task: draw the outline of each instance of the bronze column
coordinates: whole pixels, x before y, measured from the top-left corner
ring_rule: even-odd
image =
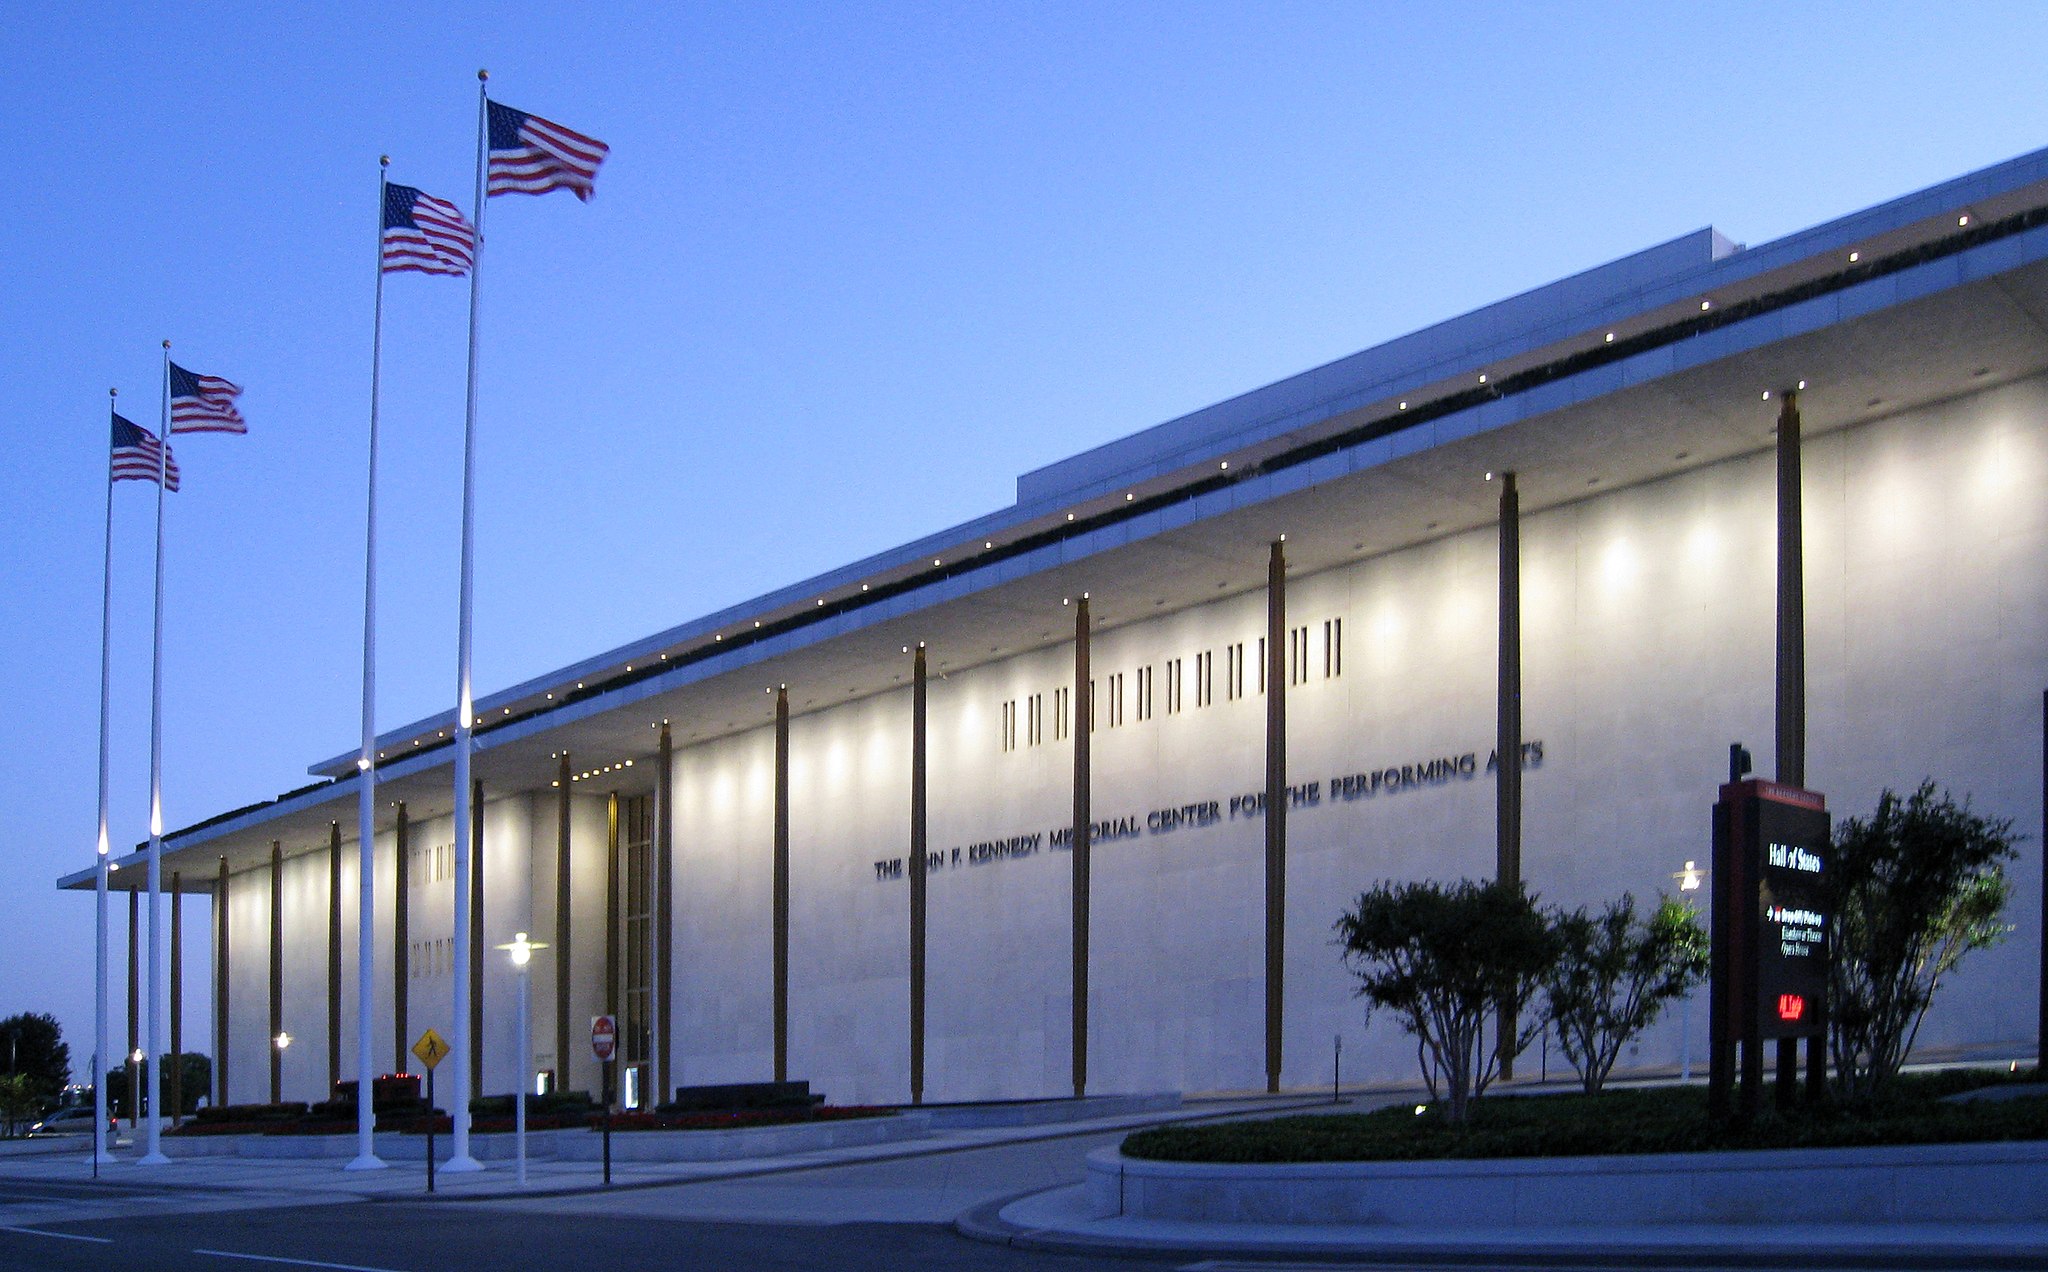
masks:
[[[559,757],[557,784],[556,940],[555,973],[556,1058],[557,1090],[570,1090],[572,973],[571,939],[572,935],[571,849],[572,779],[570,754],[565,749]]]
[[[910,946],[910,1076],[912,1104],[923,1103],[924,1075],[927,871],[926,800],[926,741],[927,663],[924,645],[920,642],[915,649],[913,668],[911,796],[909,840]]]
[[[327,1047],[328,1081],[325,1098],[333,1100],[340,1077],[341,977],[341,835],[338,821],[333,821],[330,828],[327,987]]]
[[[656,994],[654,1021],[657,1031],[656,1103],[664,1102],[672,1095],[674,1023],[673,935],[674,903],[672,739],[670,727],[664,722],[659,733],[655,840],[656,870],[658,878],[656,948],[657,967],[653,982]]]
[[[1522,719],[1521,706],[1519,497],[1515,472],[1503,472],[1499,499],[1498,648],[1496,767],[1497,854],[1496,877],[1501,883],[1521,884]],[[1513,1009],[1502,1010],[1497,1025],[1502,1080],[1512,1080],[1519,1022]]]
[[[773,1070],[775,1082],[788,1081],[789,897],[789,758],[789,712],[786,685],[777,688],[775,707],[772,914],[773,944]]]
[[[229,892],[227,858],[223,855],[219,858],[213,910],[215,942],[214,969],[214,1051],[215,1105],[225,1106],[228,1102],[228,1078],[230,927],[228,906]]]
[[[1803,789],[1805,782],[1805,645],[1803,602],[1803,527],[1801,461],[1801,423],[1797,389],[1782,393],[1777,433],[1777,587],[1776,776],[1778,782]]]
[[[269,1054],[270,1102],[274,1104],[281,1101],[281,1066],[282,1052],[276,1042],[283,1031],[283,989],[282,968],[283,946],[282,919],[282,862],[281,841],[273,840],[271,856],[271,887],[269,925],[269,1031],[265,1046]]]
[[[141,1085],[140,1070],[134,1057],[139,1048],[139,893],[131,888],[129,894],[128,988],[127,1011],[128,1041],[123,1059],[128,1077],[128,1110],[131,1129],[139,1124]]]
[[[1072,700],[1075,712],[1072,793],[1072,911],[1071,930],[1072,1040],[1071,1073],[1074,1096],[1084,1096],[1087,1082],[1091,858],[1091,735],[1092,703],[1090,657],[1090,599],[1084,594],[1076,603],[1074,659]]]
[[[159,1083],[169,1114],[173,1126],[179,1125],[182,1113],[182,1056],[183,970],[181,902],[181,871],[172,871],[170,892],[169,1051],[168,1068]]]
[[[616,790],[608,796],[606,854],[607,864],[606,951],[605,1013],[617,1017],[620,1011],[622,937],[620,836],[619,799]]]
[[[1265,1063],[1268,1092],[1278,1092],[1283,1052],[1282,1029],[1283,1015],[1287,784],[1286,745],[1286,660],[1285,561],[1283,541],[1275,541],[1270,547],[1268,577],[1268,615],[1266,648],[1267,718],[1265,841]]]
[[[1801,419],[1796,388],[1783,391],[1777,429],[1777,514],[1776,769],[1778,782],[1802,789],[1805,784],[1805,643],[1803,589],[1803,535]],[[1780,1102],[1783,1106],[1793,1093],[1797,1067],[1798,1040],[1784,1039],[1776,1044]],[[1808,1043],[1816,1068],[1822,1063],[1821,1038]]]
[[[127,1066],[129,1081],[129,1127],[136,1127],[141,1119],[141,1071],[135,1064],[135,1053],[141,1046],[141,981],[137,964],[141,939],[141,893],[129,888],[129,1044],[121,1056],[121,1063]]]
[[[483,1035],[483,953],[485,946],[483,931],[484,839],[484,799],[481,779],[472,782],[470,837],[471,849],[469,1003],[471,1045],[466,1060],[470,1067],[470,1089],[473,1096],[482,1096],[483,1049],[481,1042]],[[515,1092],[523,1088],[519,1085],[514,1085]]]
[[[409,899],[411,863],[407,806],[402,800],[396,804],[396,819],[394,831],[396,868],[395,872],[393,978],[394,1041],[396,1058],[393,1072],[402,1074],[408,1072],[411,1056],[408,1039],[410,959],[409,932]]]

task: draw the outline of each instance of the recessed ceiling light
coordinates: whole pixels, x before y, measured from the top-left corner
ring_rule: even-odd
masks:
[[[1612,331],[1605,333],[1604,342],[1610,343],[1614,341],[1615,337],[1615,333]]]
[[[1409,403],[1404,400],[1399,402],[1398,409],[1404,411],[1408,409]]]
[[[939,566],[943,564],[942,560],[938,558],[934,558],[933,562],[934,566]]]
[[[1857,263],[1860,259],[1860,252],[1856,251],[1851,251],[1848,256],[1849,263]]]
[[[1484,373],[1480,373],[1478,377],[1478,383],[1483,384],[1487,383],[1489,377]]]
[[[1700,303],[1700,308],[1703,312],[1711,309],[1712,301],[1708,299],[1703,299]]]
[[[1069,523],[1075,520],[1075,514],[1071,512],[1066,514],[1066,519]]]
[[[1802,391],[1807,388],[1807,381],[1802,379],[1797,382],[1796,388]]]
[[[1771,392],[1768,390],[1764,390],[1761,396],[1763,401],[1768,401],[1771,397]]]
[[[1229,466],[1228,460],[1220,462],[1220,470],[1227,470]]]
[[[984,546],[985,549],[992,549],[993,545],[992,541],[985,541]]]
[[[1971,218],[1966,214],[1959,216],[1957,223],[1959,227],[1968,227]]]
[[[869,589],[869,584],[863,582],[861,590],[866,593]]]

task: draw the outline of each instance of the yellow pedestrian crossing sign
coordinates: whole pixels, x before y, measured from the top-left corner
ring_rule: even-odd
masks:
[[[428,1028],[411,1048],[412,1052],[423,1062],[430,1071],[436,1067],[440,1061],[450,1053],[451,1047],[434,1029]]]

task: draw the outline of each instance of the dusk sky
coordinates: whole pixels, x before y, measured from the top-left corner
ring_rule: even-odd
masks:
[[[565,194],[491,200],[482,278],[476,680],[482,694],[1011,502],[1019,472],[1707,224],[1752,245],[2048,144],[2040,5],[1813,5],[935,4],[51,5],[5,0],[4,134],[16,178],[4,206],[6,435],[0,634],[0,1010],[56,1013],[82,1076],[91,1046],[92,898],[52,883],[92,864],[109,387],[136,422],[158,428],[161,340],[183,365],[242,383],[249,434],[176,438],[185,485],[167,511],[164,814],[173,829],[307,783],[306,766],[357,743],[364,489],[378,155],[392,155],[391,178],[471,208],[478,67],[498,100],[601,138],[613,148],[588,205]],[[385,291],[379,729],[453,707],[466,281],[397,274]],[[152,486],[115,489],[113,838],[118,850],[147,835]],[[192,939],[187,1040],[210,1039],[205,940]]]

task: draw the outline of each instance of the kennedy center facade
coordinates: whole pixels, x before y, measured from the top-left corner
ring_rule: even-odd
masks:
[[[406,1046],[428,1026],[453,1039],[456,836],[474,837],[475,1035],[477,1089],[600,1089],[589,1017],[616,1013],[629,1104],[693,1083],[803,1078],[841,1104],[971,1100],[1144,1090],[1207,1091],[1327,1086],[1338,1036],[1348,1081],[1410,1078],[1415,1051],[1390,1018],[1366,1022],[1330,930],[1345,905],[1379,879],[1519,877],[1548,904],[1654,897],[1708,850],[1710,810],[1736,741],[1771,775],[1824,792],[1838,817],[1930,777],[2037,835],[2043,800],[2043,689],[2048,686],[2048,152],[2037,153],[1758,247],[1699,231],[1025,474],[1012,507],[480,699],[473,825],[451,824],[453,711],[380,738],[374,1052],[389,1069],[419,1068]],[[214,1039],[223,1100],[318,1099],[355,1073],[356,778],[354,751],[314,766],[315,785],[169,835],[165,876],[216,897]],[[1927,1053],[2027,1052],[2035,1045],[2039,840],[2016,865],[2011,939],[1965,962],[1919,1036]],[[518,1048],[512,967],[491,949],[521,930],[536,938],[531,1049]],[[1676,1012],[1622,1059],[1622,1070],[1671,1067],[1687,1044]],[[1689,1046],[1705,1057],[1704,994]]]

